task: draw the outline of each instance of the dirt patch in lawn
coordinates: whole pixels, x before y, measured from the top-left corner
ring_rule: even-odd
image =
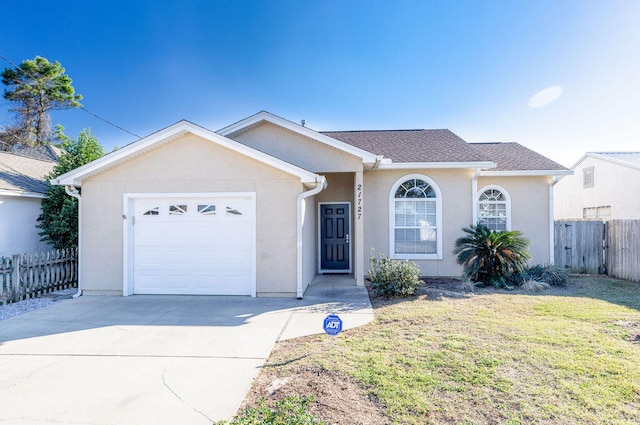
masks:
[[[290,396],[312,395],[315,399],[311,402],[309,410],[315,417],[320,418],[327,424],[352,425],[382,425],[391,423],[384,413],[383,407],[370,398],[366,390],[349,377],[339,372],[327,370],[320,366],[301,365],[290,368],[283,374],[278,371],[278,365],[267,364],[256,379],[242,406],[256,406],[260,399],[264,399],[268,405],[273,406],[275,402]],[[290,351],[296,350],[297,340],[280,342],[275,349],[275,356],[280,357]]]

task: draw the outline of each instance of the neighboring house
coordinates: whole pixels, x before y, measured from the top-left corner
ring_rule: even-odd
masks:
[[[36,227],[37,219],[41,212],[41,200],[45,198],[49,184],[45,178],[52,170],[60,154],[56,148],[48,147],[25,149],[15,152],[0,152],[0,257],[26,253],[32,253],[50,249],[48,244],[40,241],[39,231]]]
[[[555,219],[600,219],[604,221],[615,219],[640,219],[640,152],[588,152],[571,168],[575,174],[562,177],[555,187]]]
[[[368,270],[371,249],[394,258],[415,260],[425,276],[460,276],[461,271],[451,250],[464,227],[482,220],[492,227],[521,230],[531,241],[532,262],[547,263],[552,257],[552,184],[555,178],[571,171],[544,157],[515,143],[469,144],[448,130],[319,132],[263,111],[215,132],[183,120],[57,178],[53,183],[67,186],[70,192],[81,188],[80,245],[81,287],[88,294],[220,294],[300,297],[317,273],[351,274],[361,286]]]

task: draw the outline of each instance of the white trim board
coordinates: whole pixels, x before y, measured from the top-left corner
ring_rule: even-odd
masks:
[[[216,144],[276,168],[300,178],[303,183],[316,183],[317,175],[294,165],[225,137],[212,131],[183,120],[91,162],[51,180],[51,184],[81,186],[83,180],[104,170],[108,169],[148,151],[190,133]]]

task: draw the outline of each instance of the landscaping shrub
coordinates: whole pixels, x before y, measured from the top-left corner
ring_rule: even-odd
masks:
[[[493,231],[483,225],[478,224],[461,229],[467,234],[456,239],[453,253],[457,256],[457,263],[463,266],[464,272],[463,280],[470,279],[483,285],[492,285],[496,287],[508,287],[508,278],[523,272],[531,256],[528,250],[529,240],[518,231]]]
[[[326,423],[307,412],[308,406],[313,399],[312,396],[291,396],[275,403],[275,409],[268,407],[263,398],[257,407],[253,407],[245,408],[242,413],[234,418],[231,422],[223,421],[218,421],[213,425],[319,425],[323,425]]]
[[[397,260],[391,259],[381,254],[376,258],[374,250],[372,248],[370,260],[371,268],[369,272],[369,279],[376,294],[386,296],[410,296],[414,294],[416,288],[422,283],[419,279],[420,273],[419,267],[414,263],[407,260]]]
[[[537,265],[525,268],[522,272],[514,275],[509,279],[509,283],[513,285],[520,285],[529,280],[535,280],[540,282],[544,282],[552,286],[566,286],[568,279],[568,275],[565,269],[559,266],[547,264],[548,265]]]

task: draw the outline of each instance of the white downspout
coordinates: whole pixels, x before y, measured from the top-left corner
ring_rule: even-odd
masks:
[[[561,176],[555,176],[549,186],[549,233],[550,241],[549,239],[550,249],[550,254],[549,264],[554,264],[554,256],[555,246],[554,241],[555,237],[554,226],[554,187],[556,183],[560,180]]]
[[[82,215],[81,204],[82,206],[80,193],[77,187],[70,185],[65,185],[64,187],[67,194],[77,199],[78,201],[78,260],[77,264],[78,270],[78,291],[73,296],[74,299],[82,295],[81,282],[82,282],[81,275],[81,233],[81,225]]]
[[[472,178],[472,184],[471,188],[472,196],[472,225],[478,225],[478,219],[477,196],[477,183],[481,170],[480,168],[477,168]]]
[[[323,175],[316,178],[316,187],[307,191],[300,193],[297,198],[297,211],[296,242],[297,251],[296,266],[297,299],[303,299],[303,294],[302,283],[303,277],[303,236],[302,232],[303,224],[303,213],[302,204],[304,199],[315,195],[324,189],[327,185],[326,179]]]

